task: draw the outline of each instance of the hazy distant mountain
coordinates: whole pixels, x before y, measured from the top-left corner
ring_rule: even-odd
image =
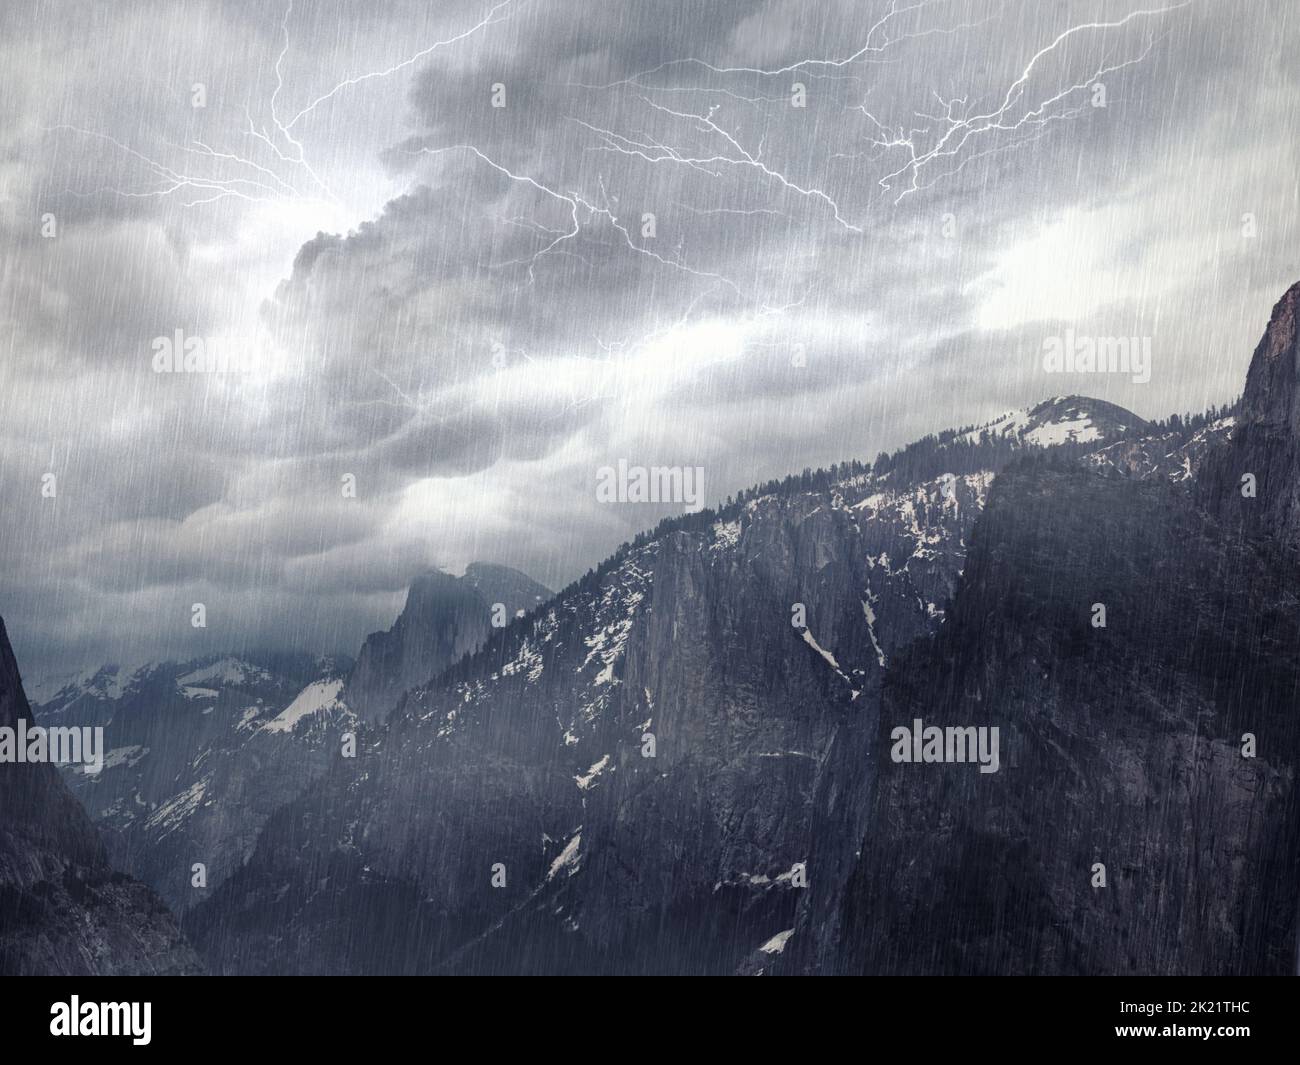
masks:
[[[110,665],[43,682],[35,714],[42,723],[104,726],[107,748],[104,771],[92,776],[69,766],[65,778],[99,828],[113,864],[153,886],[178,914],[196,904],[244,863],[270,813],[297,797],[340,753],[343,741],[366,716],[383,717],[409,687],[430,678],[482,643],[492,626],[494,606],[501,624],[548,599],[550,592],[516,569],[475,562],[460,579],[433,572],[413,581],[404,610],[390,631],[368,637],[355,665],[343,658],[274,653],[213,655],[194,660],[131,666]],[[195,884],[194,863],[203,864],[202,887]]]
[[[65,767],[64,778],[102,833],[112,863],[154,887],[177,913],[194,904],[245,861],[269,813],[297,796],[340,750],[342,736],[355,728],[355,717],[338,699],[349,664],[346,660],[287,654],[209,656],[181,663],[157,663],[133,668],[104,667],[76,681],[59,685],[51,697],[33,709],[42,725],[101,725],[105,731],[105,763],[102,772],[89,776],[78,766]],[[194,863],[202,863],[207,886],[195,886]]]
[[[425,683],[468,653],[480,647],[491,630],[495,613],[498,627],[550,598],[552,592],[522,573],[508,567],[479,562],[471,564],[460,579],[435,570],[416,579],[411,584],[403,611],[390,629],[367,637],[343,693],[347,704],[367,721],[383,720],[409,688]]]

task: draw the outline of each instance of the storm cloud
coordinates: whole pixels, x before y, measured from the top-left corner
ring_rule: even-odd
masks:
[[[0,470],[10,503],[0,516],[0,611],[29,670],[267,645],[353,652],[366,632],[390,623],[410,577],[435,564],[457,572],[478,558],[517,566],[557,588],[670,510],[596,502],[596,469],[615,462],[702,467],[710,504],[758,480],[877,451],[1059,393],[1087,391],[1151,418],[1233,400],[1272,302],[1297,277],[1298,19],[1287,3],[985,2],[634,2],[619,0],[247,4],[163,1],[131,5],[69,4],[0,11]],[[1043,341],[1065,332],[1152,338],[1152,380],[1044,375]],[[155,373],[156,342],[180,333],[240,352],[246,373]],[[208,628],[189,626],[195,602],[206,604]]]

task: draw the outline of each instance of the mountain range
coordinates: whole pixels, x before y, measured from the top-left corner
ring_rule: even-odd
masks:
[[[346,658],[287,654],[230,654],[137,666],[111,666],[39,683],[36,715],[43,725],[105,728],[106,747],[103,771],[92,775],[75,766],[65,767],[64,779],[97,826],[113,864],[151,885],[177,914],[199,903],[247,860],[266,820],[322,773],[358,729],[386,715],[406,687],[430,677],[482,643],[492,627],[494,606],[500,623],[551,594],[545,588],[509,568],[475,562],[460,578],[436,571],[420,575],[410,586],[405,606],[390,631],[368,636],[355,663]]]
[[[633,542],[547,604],[491,636],[484,647],[426,685],[413,689],[357,759],[337,759],[330,773],[269,821],[249,864],[192,914],[187,927],[218,969],[263,972],[724,972],[768,969],[811,913],[816,917],[799,944],[823,966],[837,937],[839,901],[863,844],[875,775],[867,725],[878,720],[889,663],[941,630],[966,564],[968,545],[996,477],[1008,464],[1050,447],[1120,478],[1121,446],[1156,430],[1111,404],[1064,396],[1019,413],[922,442],[868,468],[853,464],[754,490],[718,511],[671,521]],[[1160,466],[1171,481],[1199,462],[1201,442],[1228,423],[1168,429]]]
[[[28,773],[80,827],[65,840],[29,806],[0,875],[0,890],[28,891],[81,867],[103,876],[107,857],[165,898],[211,973],[1219,973],[1295,971],[1300,816],[1293,784],[1300,747],[1296,715],[1300,461],[1298,285],[1277,304],[1236,407],[1152,424],[1112,404],[1072,395],[927,438],[897,452],[756,486],[717,508],[661,522],[555,596],[519,572],[478,564],[458,578],[435,572],[414,581],[394,627],[367,639],[355,662],[251,654],[95,674],[41,690],[37,720],[104,726],[109,757],[100,777]],[[999,731],[999,770],[895,760],[896,729],[920,723]],[[154,904],[160,956],[177,972],[197,965],[149,888],[125,877],[135,928]],[[63,947],[41,947],[39,924],[5,933],[6,968],[75,970]],[[11,715],[26,706],[14,666],[6,689]],[[193,888],[193,862],[207,864],[207,885]]]

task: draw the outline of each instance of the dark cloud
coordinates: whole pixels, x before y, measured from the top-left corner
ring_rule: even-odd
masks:
[[[415,572],[484,558],[516,564],[558,587],[659,515],[594,503],[595,468],[618,459],[704,466],[711,501],[764,478],[877,450],[1059,392],[1090,391],[1150,417],[1232,399],[1270,303],[1296,277],[1296,17],[1287,4],[939,1],[915,4],[749,0],[740,3],[537,0],[273,5],[162,0],[142,5],[6,6],[0,13],[0,395],[0,473],[13,492],[0,524],[0,605],[25,659],[45,664],[221,649],[246,641],[346,651],[390,617]],[[1152,382],[1047,380],[1039,356],[1045,336],[1064,330],[1152,337]],[[233,340],[258,356],[250,374],[154,374],[150,343],[176,331]],[[210,630],[189,630],[189,605],[210,605]],[[48,472],[58,475],[57,501],[38,492]]]

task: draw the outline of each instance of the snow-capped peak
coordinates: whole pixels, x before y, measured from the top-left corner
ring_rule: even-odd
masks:
[[[1058,396],[1031,407],[1009,411],[962,434],[958,439],[977,444],[985,435],[994,439],[1010,438],[1031,446],[1049,447],[1070,443],[1082,444],[1113,441],[1131,432],[1146,430],[1146,421],[1124,409],[1105,401],[1079,396]]]

